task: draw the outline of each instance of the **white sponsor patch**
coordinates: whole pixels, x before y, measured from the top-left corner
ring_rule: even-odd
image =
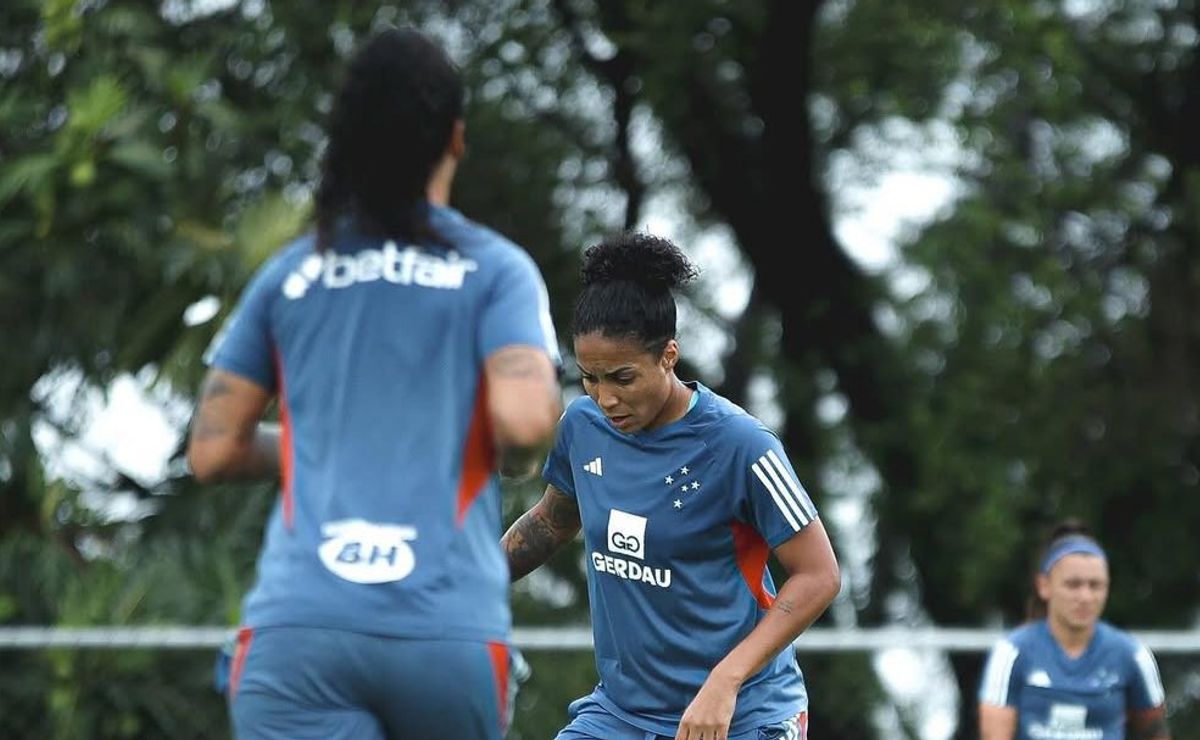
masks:
[[[645,533],[647,521],[645,517],[635,515],[613,508],[610,513],[607,536],[607,546],[610,551],[626,557],[632,557],[645,560]]]
[[[375,584],[398,581],[408,576],[415,568],[415,555],[408,542],[417,538],[417,529],[410,526],[378,524],[359,519],[326,522],[322,527],[322,535],[327,538],[318,548],[318,554],[325,567],[339,577],[352,582],[364,584]]]
[[[1088,728],[1086,724],[1087,718],[1087,707],[1083,705],[1072,705],[1055,703],[1051,705],[1047,723],[1034,722],[1029,726],[1029,734],[1032,740],[1103,740],[1104,730],[1097,728]]]

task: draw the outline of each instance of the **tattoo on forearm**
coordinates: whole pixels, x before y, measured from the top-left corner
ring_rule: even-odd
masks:
[[[795,605],[788,599],[784,598],[780,598],[774,602],[774,606],[777,610],[789,615],[793,613],[795,609]]]
[[[521,516],[512,526],[502,539],[502,545],[507,555],[512,580],[516,581],[541,565],[560,547],[576,534],[580,525],[578,511],[573,502],[551,500],[545,507],[539,506]]]

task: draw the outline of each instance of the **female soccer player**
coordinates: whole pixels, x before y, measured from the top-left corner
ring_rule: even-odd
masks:
[[[390,30],[372,37],[355,56],[335,104],[316,206],[316,230],[280,251],[256,274],[207,358],[210,366],[189,436],[188,460],[197,479],[282,476],[281,498],[269,521],[255,584],[245,600],[228,693],[236,737],[243,739],[355,738],[500,740],[504,729],[510,623],[507,568],[497,540],[501,528],[497,470],[536,472],[561,410],[557,347],[542,277],[525,251],[448,206],[450,187],[464,147],[462,78],[442,49],[413,30]],[[259,422],[273,398],[283,423],[278,427]]]
[[[776,435],[752,416],[697,382],[682,382],[677,376],[676,306],[671,290],[695,276],[695,270],[673,243],[653,236],[628,232],[587,249],[582,267],[583,290],[574,315],[574,349],[586,394],[567,407],[542,475],[548,484],[542,500],[513,524],[502,539],[514,581],[542,564],[583,527],[596,663],[600,680],[593,693],[573,702],[559,740],[637,740],[661,735],[686,740],[804,738],[808,693],[790,644],[827,608],[841,587],[838,565],[824,527]],[[772,551],[789,575],[777,592],[766,565]]]
[[[1170,739],[1165,714],[1165,696],[1153,654],[1130,635],[1100,619],[1110,589],[1106,553],[1083,525],[1072,520],[1058,525],[1042,554],[1034,585],[1036,597],[1031,603],[1030,622],[1010,633],[992,649],[978,691],[981,740],[1160,740]]]

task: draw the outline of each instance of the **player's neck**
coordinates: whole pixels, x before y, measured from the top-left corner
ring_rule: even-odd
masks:
[[[1085,627],[1075,627],[1050,618],[1048,624],[1051,633],[1064,652],[1071,658],[1077,658],[1085,652],[1095,633],[1095,624]]]
[[[695,392],[676,377],[671,377],[671,387],[668,398],[656,420],[645,428],[649,431],[663,427],[682,419],[687,413],[690,407],[691,396]]]
[[[667,405],[670,410],[669,414],[665,415],[663,425],[668,424],[683,418],[688,412],[692,395],[695,392],[676,377],[672,377],[671,395]]]

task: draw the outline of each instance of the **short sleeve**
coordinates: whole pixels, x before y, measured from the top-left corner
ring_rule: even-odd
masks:
[[[1020,682],[1012,682],[1012,678],[1016,673],[1016,665],[1021,651],[1010,641],[1005,639],[997,642],[990,651],[981,679],[978,695],[979,702],[986,705],[1001,707],[1016,705]]]
[[[543,468],[543,480],[548,484],[553,486],[573,500],[576,495],[572,467],[570,461],[570,436],[568,418],[572,409],[568,408],[559,421],[553,446],[547,455]]]
[[[522,252],[515,252],[513,258],[505,261],[493,286],[482,319],[478,347],[481,357],[486,357],[502,347],[513,345],[528,345],[544,348],[557,368],[562,364],[556,332],[550,313],[549,299],[543,278],[532,258]]]
[[[1139,641],[1133,640],[1133,650],[1130,663],[1131,676],[1128,682],[1128,703],[1131,709],[1152,709],[1165,703],[1165,693],[1155,658],[1149,649]]]
[[[816,509],[805,489],[799,481],[778,437],[765,427],[755,422],[754,426],[739,431],[741,452],[737,457],[743,468],[736,473],[745,481],[745,498],[741,507],[744,516],[772,548],[782,544],[807,526],[818,517]]]
[[[274,358],[274,346],[270,323],[271,302],[278,293],[271,278],[273,261],[258,272],[244,291],[237,305],[213,340],[203,358],[207,365],[248,378],[269,391],[275,391]]]

